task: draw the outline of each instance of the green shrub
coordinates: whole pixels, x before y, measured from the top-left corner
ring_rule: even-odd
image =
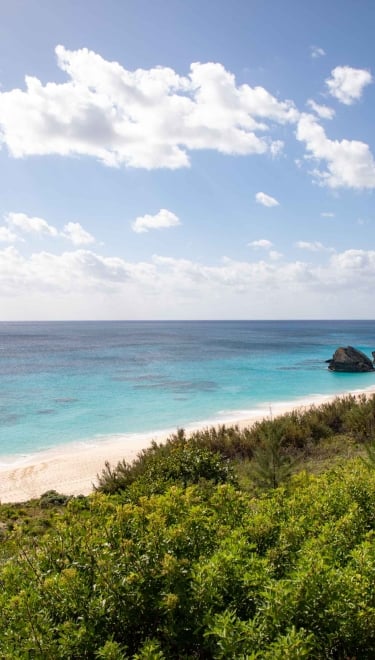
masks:
[[[64,506],[70,500],[70,496],[59,493],[55,490],[48,490],[42,494],[39,500],[39,504],[41,508],[53,507],[57,505],[60,506]]]
[[[188,442],[182,430],[162,446],[155,444],[132,464],[110,470],[96,492],[88,498],[72,498],[62,507],[57,493],[43,495],[47,503],[55,499],[56,510],[21,505],[28,515],[13,516],[13,507],[3,509],[4,523],[14,525],[14,531],[4,532],[0,548],[0,656],[6,660],[26,658],[134,660],[237,658],[247,660],[354,658],[370,660],[375,657],[375,471],[359,459],[345,462],[318,476],[299,473],[255,497],[238,489],[227,456],[231,452],[248,451],[255,460],[258,440],[271,429],[277,441],[276,448],[284,458],[303,450],[298,443],[313,442],[316,429],[342,432],[353,412],[365,405],[368,415],[372,414],[365,401],[350,398],[309,412],[304,430],[304,413],[292,415],[285,421],[263,422],[247,433],[221,428],[225,444],[222,453],[211,450],[218,436],[208,431]],[[31,512],[50,523],[37,537],[32,531]]]
[[[132,487],[131,492],[139,496],[165,492],[169,485],[174,484],[185,486],[198,483],[203,480],[219,483],[234,482],[234,475],[233,470],[227,461],[219,454],[214,452],[207,448],[198,446],[187,439],[182,432],[168,439],[165,444],[153,443],[150,448],[143,450],[131,465],[124,460],[119,462],[114,469],[107,462],[102,472],[98,477],[98,484],[95,488],[101,492],[113,494]]]
[[[254,452],[252,461],[250,465],[250,475],[253,479],[256,485],[266,489],[277,487],[290,476],[292,464],[290,456],[285,451],[283,444],[285,438],[283,429],[278,426],[271,423],[265,430],[261,436],[259,444]]]

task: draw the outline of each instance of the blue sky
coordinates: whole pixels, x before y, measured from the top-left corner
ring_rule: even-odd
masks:
[[[2,0],[0,28],[0,320],[49,319],[372,318],[373,286],[375,279],[375,225],[374,52],[375,2],[342,0],[303,2],[296,0],[223,1],[141,0],[94,1]]]

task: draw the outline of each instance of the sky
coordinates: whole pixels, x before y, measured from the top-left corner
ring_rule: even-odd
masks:
[[[375,62],[375,1],[369,0],[155,0],[0,0],[0,320],[211,319],[326,319],[374,318],[375,250]]]

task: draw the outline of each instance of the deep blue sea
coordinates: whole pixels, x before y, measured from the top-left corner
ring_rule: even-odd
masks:
[[[276,402],[294,401],[312,395],[330,394],[369,387],[375,384],[375,374],[337,374],[329,372],[325,363],[339,345],[353,345],[370,355],[375,348],[375,321],[243,321],[175,322],[0,322],[0,456],[27,454],[75,441],[97,440],[115,434],[127,434],[174,429],[194,423],[221,421],[242,416],[259,408],[269,407]]]

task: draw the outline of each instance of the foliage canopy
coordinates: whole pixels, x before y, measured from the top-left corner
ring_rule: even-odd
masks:
[[[299,451],[304,444],[319,442],[318,425],[324,433],[350,431],[350,418],[363,441],[368,441],[372,408],[366,404],[362,419],[360,403],[348,400],[322,410],[311,410],[305,427],[299,416],[280,420],[270,436],[269,421],[243,433],[224,429],[204,432],[188,442],[181,431],[162,447],[155,444],[131,466],[124,464],[103,470],[96,492],[86,498],[62,498],[52,491],[45,494],[39,504],[38,523],[30,524],[27,507],[37,508],[36,502],[17,508],[5,504],[1,509],[9,524],[2,534],[0,548],[0,656],[6,660],[28,658],[126,660],[239,658],[251,660],[347,658],[375,658],[375,472],[372,463],[359,458],[341,462],[319,476],[301,473],[279,479],[259,495],[240,489],[234,474],[235,464],[229,460],[251,450],[256,465],[257,451],[253,433],[274,442],[274,449],[286,459],[292,446]]]

